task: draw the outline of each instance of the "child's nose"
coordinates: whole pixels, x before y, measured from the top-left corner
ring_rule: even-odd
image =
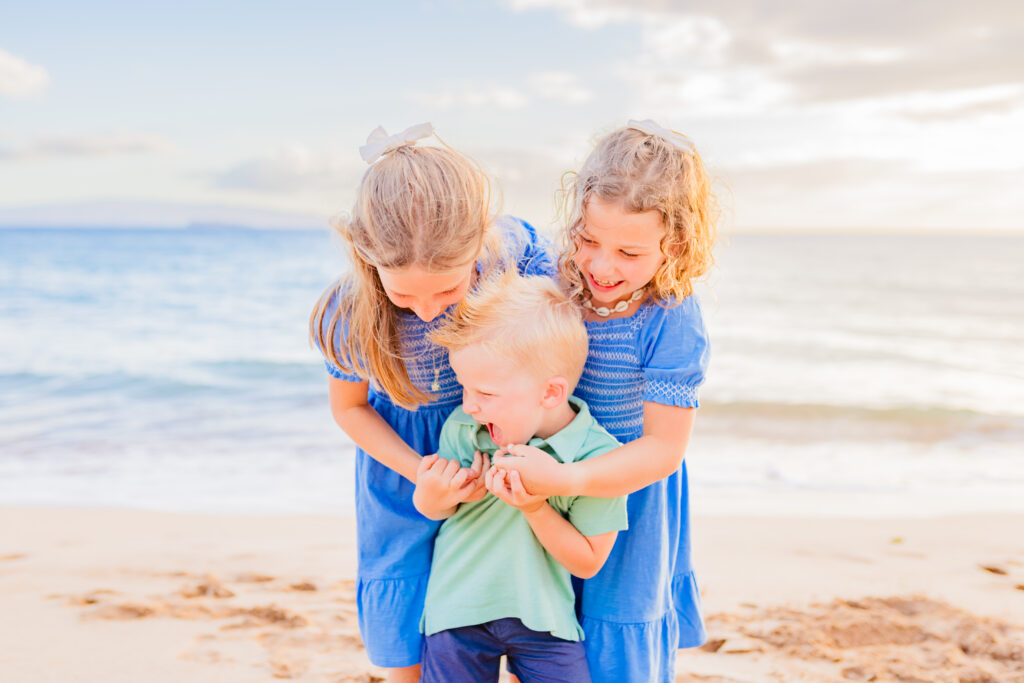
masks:
[[[420,305],[413,308],[414,313],[422,320],[425,322],[429,322],[437,318],[441,312],[441,308],[436,305]]]
[[[590,270],[592,274],[600,279],[606,279],[602,276],[609,274],[611,267],[608,258],[603,254],[598,253],[593,256],[590,263]]]

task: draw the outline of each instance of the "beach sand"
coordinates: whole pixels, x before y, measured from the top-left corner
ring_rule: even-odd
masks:
[[[170,514],[127,510],[0,508],[0,681],[153,681],[379,681],[384,672],[370,664],[360,644],[354,601],[354,527],[346,517],[254,517]],[[676,681],[710,683],[785,681],[1024,682],[1024,516],[1001,515],[919,519],[861,520],[695,517],[694,549],[710,640],[704,648],[679,652]]]

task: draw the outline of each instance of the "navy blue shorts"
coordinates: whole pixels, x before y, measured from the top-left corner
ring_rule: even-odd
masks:
[[[501,655],[508,655],[509,670],[524,683],[587,683],[591,681],[583,644],[554,637],[550,633],[534,631],[526,627],[517,618],[505,618],[482,624],[446,630],[426,637],[423,642],[421,683],[479,683],[498,680]]]

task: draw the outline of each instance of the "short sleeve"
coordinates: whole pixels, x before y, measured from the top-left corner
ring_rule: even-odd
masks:
[[[628,526],[627,497],[623,496],[608,498],[584,496],[569,499],[567,517],[571,524],[584,536],[594,536],[615,531],[626,530]],[[577,461],[600,456],[620,446],[622,444],[604,429],[594,422],[582,449],[583,454]]]
[[[604,498],[585,496],[580,496],[572,500],[568,513],[568,520],[583,536],[593,536],[628,529],[627,497]]]
[[[502,216],[498,222],[501,229],[505,245],[516,258],[518,271],[523,275],[554,277],[556,272],[555,260],[552,243],[547,237],[541,234],[529,223],[521,219],[510,216]]]
[[[351,372],[341,367],[329,358],[326,351],[320,344],[319,336],[315,341],[323,357],[327,371],[331,376],[345,381],[356,382],[367,381],[357,373]],[[322,338],[330,337],[330,329],[334,316],[337,311],[340,299],[340,288],[335,287],[326,304],[321,326]],[[338,320],[332,339],[332,343],[335,349],[341,348],[345,343],[348,331],[347,320],[343,318]]]
[[[438,456],[445,459],[458,461],[461,466],[468,467],[472,466],[472,462],[474,450],[465,439],[471,434],[464,421],[458,418],[462,408],[456,408],[443,424],[439,438]]]
[[[708,339],[697,297],[691,295],[672,308],[655,307],[641,329],[640,338],[643,379],[643,400],[670,406],[685,407],[698,407],[698,388],[704,381],[709,355]]]

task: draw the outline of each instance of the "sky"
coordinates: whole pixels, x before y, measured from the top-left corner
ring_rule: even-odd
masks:
[[[1016,0],[856,0],[756,2],[751,0],[448,0],[367,3],[290,1],[0,2],[0,224],[58,221],[186,222],[191,219],[314,224],[350,208],[365,165],[357,151],[377,124],[392,132],[429,120],[446,143],[478,160],[502,191],[504,209],[544,226],[555,221],[556,191],[563,173],[579,166],[597,137],[632,119],[650,119],[691,136],[713,175],[726,230],[1024,231],[1024,4]]]

